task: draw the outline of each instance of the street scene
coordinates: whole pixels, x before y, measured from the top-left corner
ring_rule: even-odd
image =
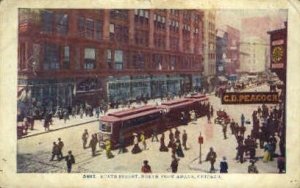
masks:
[[[17,173],[242,173],[285,173],[286,152],[285,147],[286,139],[285,124],[287,12],[282,10],[263,11],[219,10],[142,9],[128,10],[107,9],[99,10],[56,9],[19,9],[18,111],[16,127],[17,143]],[[226,104],[226,95],[231,93],[241,95],[246,103]],[[264,93],[258,98],[246,98],[242,93]],[[274,100],[270,102],[266,94],[275,95]]]

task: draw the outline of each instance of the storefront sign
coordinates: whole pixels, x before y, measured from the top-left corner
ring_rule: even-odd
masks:
[[[221,100],[222,100],[222,104],[274,104],[279,102],[279,97],[277,92],[232,92],[229,93],[224,93]]]

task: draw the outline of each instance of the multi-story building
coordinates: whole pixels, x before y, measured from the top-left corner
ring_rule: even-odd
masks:
[[[240,58],[239,60],[240,54],[240,31],[237,29],[231,26],[227,25],[226,27],[226,31],[228,36],[227,48],[228,46],[227,56],[229,60],[229,61],[226,66],[226,72],[228,75],[235,74],[237,69],[239,69],[240,65]]]
[[[216,28],[215,24],[216,14],[214,10],[208,10],[204,12],[204,40],[205,38],[204,43],[204,75],[206,76],[211,76],[215,75],[216,65]]]
[[[227,57],[228,49],[228,34],[226,31],[219,29],[217,29],[216,42],[216,74],[219,76],[223,75],[223,77],[226,73],[225,69],[226,63],[228,63],[229,62]]]
[[[126,9],[118,10],[111,10],[107,9],[99,10],[57,9],[20,9],[19,16],[19,47],[18,78],[19,94],[28,98],[35,103],[50,106],[66,106],[81,102],[85,102],[92,105],[97,105],[102,99],[112,101],[133,100],[139,97],[149,97],[154,98],[169,95],[177,95],[199,88],[203,69],[202,61],[203,25],[203,12],[199,10],[162,10],[156,9],[148,10],[142,9],[130,10]]]
[[[265,66],[267,62],[267,45],[264,40],[258,37],[248,37],[243,40],[240,44],[241,58],[242,63],[240,68],[241,72],[253,73],[257,73],[264,72],[265,70]]]
[[[229,76],[236,73],[236,68],[237,70],[240,66],[240,58],[239,60],[240,52],[240,31],[232,26],[227,25],[221,27],[217,29],[216,44],[216,57],[217,55],[216,62],[217,65],[216,70],[218,75],[225,75]]]
[[[203,52],[204,58],[204,75],[207,79],[207,82],[211,84],[208,85],[213,86],[211,77],[212,78],[215,76],[216,72],[216,22],[216,11],[214,10],[208,10],[204,11],[204,42],[203,46],[204,54]],[[213,88],[208,88],[206,89],[210,90]]]

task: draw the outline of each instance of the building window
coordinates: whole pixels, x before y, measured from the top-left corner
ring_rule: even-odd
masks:
[[[53,12],[47,11],[43,11],[42,14],[42,28],[43,32],[50,33],[52,33],[53,29]]]
[[[135,33],[135,44],[138,45],[144,46],[148,46],[148,40],[149,32],[148,31],[136,30]]]
[[[133,57],[133,67],[136,69],[144,69],[145,67],[145,58],[143,54],[141,53],[137,53],[139,54],[134,54]]]
[[[176,66],[176,56],[171,56],[170,59],[170,68],[169,66],[170,70],[175,70]]]
[[[85,48],[84,51],[84,69],[87,70],[91,70],[96,68],[96,50],[93,48]]]
[[[111,49],[107,49],[106,52],[106,61],[110,70],[111,69],[113,68],[112,65],[112,53]]]
[[[43,69],[46,70],[57,70],[59,69],[60,55],[59,50],[59,46],[54,44],[46,44],[44,50],[44,60]]]
[[[90,39],[101,40],[102,34],[102,22],[98,20],[94,20],[89,18],[80,17],[79,16],[77,25],[79,33],[79,36],[84,37]]]
[[[160,15],[154,14],[154,24],[156,29],[163,30],[164,30],[166,25],[165,21],[166,23],[165,19],[166,21],[165,17]]]
[[[116,19],[127,20],[128,18],[128,10],[111,10],[110,12],[110,16],[112,19]]]
[[[149,11],[147,10],[140,9],[136,9],[135,12],[135,23],[137,24],[144,25],[148,25],[149,21]]]
[[[112,24],[110,24],[110,40],[114,40],[122,43],[127,43],[128,41],[128,28],[127,26]]]
[[[158,34],[154,34],[154,43],[155,47],[160,48],[165,48],[165,35]]]
[[[94,37],[94,21],[91,19],[86,19],[86,38],[88,38],[93,39]]]
[[[153,59],[154,65],[156,70],[162,70],[162,62],[163,58],[162,60],[162,55],[158,54],[153,54]]]
[[[57,33],[61,35],[66,35],[68,31],[68,15],[66,14],[56,14],[56,21]]]
[[[170,37],[170,48],[171,50],[175,50],[175,51],[179,50],[179,38],[175,37]]]
[[[78,26],[79,36],[84,37],[85,35],[85,21],[84,17],[79,17],[78,20]]]
[[[101,40],[102,35],[101,37],[102,25],[103,24],[99,21],[96,21],[95,24],[96,34],[95,38],[96,36],[96,40]]]
[[[63,68],[65,69],[69,69],[70,67],[69,68],[70,64],[70,50],[69,46],[64,46],[63,49]]]
[[[123,51],[121,50],[115,50],[114,56],[115,66],[115,70],[123,70]]]

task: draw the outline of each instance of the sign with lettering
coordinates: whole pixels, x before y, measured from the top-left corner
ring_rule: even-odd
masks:
[[[222,100],[222,104],[275,104],[279,102],[279,97],[277,92],[231,92],[229,93],[224,93],[221,100]]]

